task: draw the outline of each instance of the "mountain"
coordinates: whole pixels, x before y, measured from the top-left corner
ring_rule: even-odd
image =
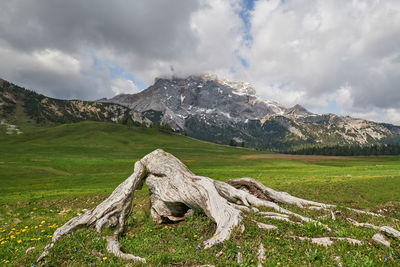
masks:
[[[128,108],[118,104],[93,102],[77,100],[61,100],[48,97],[23,88],[15,85],[4,80],[0,79],[0,120],[2,124],[11,123],[17,124],[23,122],[46,123],[67,123],[87,120],[117,122],[123,121],[130,114]]]
[[[313,114],[300,105],[288,108],[278,103],[264,100],[258,97],[253,87],[248,83],[219,79],[214,75],[203,75],[184,78],[158,78],[152,86],[138,94],[126,94],[118,95],[110,99],[104,99],[100,102],[119,104],[129,108],[135,121],[148,124],[154,123],[169,124],[174,130],[182,132],[194,138],[225,144],[232,143],[243,144],[247,146],[263,148],[286,148],[300,144],[345,145],[349,144],[366,145],[397,139],[400,133],[400,127],[388,124],[377,123],[370,121],[340,116],[333,114]]]
[[[287,149],[305,144],[338,145],[346,145],[351,144],[364,145],[380,143],[400,143],[400,127],[395,125],[379,123],[331,114],[313,114],[300,105],[288,108],[278,103],[261,99],[249,83],[219,79],[214,75],[202,75],[183,78],[157,78],[152,86],[136,94],[122,94],[109,99],[102,99],[97,101],[61,100],[48,97],[20,87],[0,79],[0,123],[8,125],[7,131],[18,133],[18,129],[13,128],[13,124],[24,122],[41,123],[65,123],[89,120],[122,123],[130,122],[150,126],[167,125],[177,132],[199,139],[224,144],[233,144],[264,149]]]

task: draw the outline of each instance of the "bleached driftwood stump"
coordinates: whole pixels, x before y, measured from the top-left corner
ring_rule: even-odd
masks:
[[[70,220],[54,232],[51,243],[47,245],[37,261],[41,260],[48,255],[50,250],[60,238],[81,226],[94,227],[99,233],[104,225],[112,226],[114,230],[113,235],[105,237],[107,241],[107,251],[121,258],[145,263],[145,259],[130,254],[122,253],[118,239],[123,230],[125,222],[131,210],[134,191],[141,188],[144,182],[148,185],[150,193],[151,215],[154,220],[160,223],[167,220],[174,221],[184,220],[185,216],[191,211],[202,212],[216,224],[215,236],[207,240],[202,245],[205,249],[230,238],[233,229],[241,224],[244,210],[258,212],[265,217],[283,220],[294,223],[303,222],[318,222],[281,207],[279,203],[294,205],[302,208],[319,209],[331,209],[336,206],[301,199],[284,192],[279,192],[265,186],[252,178],[243,178],[230,180],[226,182],[216,181],[207,177],[195,175],[179,160],[172,155],[158,148],[135,163],[133,174],[117,187],[108,198],[101,203],[94,209]],[[272,208],[276,212],[259,212],[256,207],[263,207]],[[400,238],[400,233],[395,229],[385,226],[387,231]],[[256,222],[260,228],[275,228],[277,227]],[[351,209],[352,211],[377,216],[382,216],[377,214]],[[290,221],[294,216],[297,220],[296,222]],[[329,231],[329,227],[323,226]],[[334,241],[333,237],[330,242]]]

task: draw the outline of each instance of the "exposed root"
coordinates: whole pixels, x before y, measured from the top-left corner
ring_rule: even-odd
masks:
[[[331,246],[333,244],[338,241],[345,241],[353,245],[362,245],[363,243],[362,241],[355,239],[351,238],[333,237],[326,237],[314,238],[302,237],[294,236],[291,238],[302,240],[310,240],[312,243],[324,246],[325,247]]]
[[[286,214],[277,213],[273,212],[259,212],[259,214],[264,215],[263,217],[265,218],[279,220],[287,222],[293,224],[301,224],[301,223],[290,220],[290,216]]]
[[[263,262],[264,262],[266,258],[265,254],[265,250],[263,245],[264,244],[260,243],[257,253],[257,258],[258,262],[257,267],[259,267],[263,266]]]
[[[129,254],[123,253],[120,249],[120,243],[113,237],[107,237],[107,252],[114,254],[115,256],[126,260],[130,260],[138,262],[146,263],[146,260],[143,258]]]
[[[390,241],[383,235],[379,233],[375,234],[372,238],[372,240],[387,247],[390,247]]]
[[[389,226],[377,226],[367,223],[360,223],[350,218],[347,218],[347,220],[355,226],[370,228],[381,231],[390,236],[392,236],[400,240],[400,232],[393,228]]]
[[[265,224],[260,222],[254,221],[258,227],[258,228],[268,230],[274,230],[279,228],[273,225],[267,224]]]
[[[45,247],[43,252],[37,260],[38,262],[48,255],[50,250],[59,239],[80,227],[85,226],[90,227],[95,226],[96,231],[100,232],[102,227],[107,224],[114,227],[118,222],[120,225],[114,233],[117,242],[119,234],[123,231],[123,227],[128,214],[129,214],[131,208],[133,196],[133,192],[137,189],[142,187],[144,178],[146,173],[143,165],[140,161],[136,162],[133,174],[117,187],[108,198],[98,205],[96,208],[81,215],[73,218],[55,231],[52,238],[52,241]]]
[[[248,192],[260,199],[268,200],[272,202],[280,203],[290,205],[295,205],[301,208],[306,208],[314,210],[327,210],[337,208],[337,206],[332,204],[328,204],[307,200],[293,196],[285,192],[280,192],[267,187],[253,178],[249,178],[245,178],[231,179],[226,182],[234,187]],[[352,208],[344,207],[347,209],[356,213],[364,214],[377,217],[385,217],[383,215],[367,211],[360,210]],[[398,221],[397,219],[393,218],[391,219]]]
[[[286,192],[282,192],[276,191],[264,185],[256,180],[252,178],[241,178],[237,179],[233,179],[226,182],[236,188],[240,189],[245,190],[256,196],[257,198],[279,203],[291,205],[295,205],[301,208],[305,206],[310,206],[319,207],[323,208],[334,207],[334,205],[325,204],[299,198],[292,196]]]
[[[230,180],[226,182],[216,181],[207,177],[195,175],[180,161],[170,154],[159,149],[150,153],[135,163],[134,173],[117,187],[109,197],[92,210],[73,218],[55,231],[51,241],[45,248],[37,261],[41,261],[60,238],[82,226],[93,227],[99,233],[104,226],[109,226],[113,231],[112,235],[106,237],[107,243],[107,251],[118,257],[139,262],[145,262],[145,259],[121,251],[118,239],[124,230],[125,222],[131,210],[134,191],[141,188],[145,181],[150,191],[150,213],[154,221],[158,223],[184,220],[190,213],[199,212],[203,213],[216,224],[216,230],[213,237],[203,242],[202,247],[207,248],[229,239],[234,229],[240,226],[239,230],[244,231],[244,227],[241,222],[246,213],[257,213],[267,218],[283,220],[291,223],[302,224],[291,220],[295,218],[302,222],[311,222],[321,225],[330,232],[330,228],[315,220],[301,215],[279,206],[279,204],[295,205],[301,208],[307,208],[315,210],[331,210],[332,220],[336,219],[332,210],[337,206],[307,200],[295,197],[287,193],[276,191],[251,178],[243,178]],[[328,244],[340,240],[358,244],[362,241],[348,238],[312,238],[312,242],[323,244]],[[377,229],[400,239],[400,232],[388,226],[379,227],[368,224],[359,224],[353,220],[354,224]],[[258,227],[264,229],[277,229],[277,226],[256,222]],[[382,215],[348,208],[352,211],[375,216],[383,217]],[[276,212],[260,212],[258,207],[272,209]],[[243,255],[239,252],[237,256],[240,263]],[[259,261],[262,257],[261,251]],[[298,239],[307,239],[302,237]]]

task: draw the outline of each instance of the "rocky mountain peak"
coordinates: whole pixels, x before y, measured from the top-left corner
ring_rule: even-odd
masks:
[[[296,105],[286,110],[285,115],[293,117],[306,116],[308,116],[314,114],[310,112],[302,106],[298,104],[296,104]]]
[[[390,127],[377,123],[329,114],[318,115],[310,112],[300,105],[287,108],[276,102],[264,100],[257,96],[255,90],[249,83],[218,78],[217,74],[207,74],[184,77],[157,78],[152,86],[136,94],[128,95],[120,95],[100,102],[110,102],[120,104],[131,109],[132,120],[149,125],[153,123],[169,124],[175,130],[183,132],[193,137],[214,142],[227,144],[232,140],[239,143],[245,142],[251,146],[260,147],[285,147],[297,144],[365,144],[378,142],[393,135],[398,135],[398,127]]]

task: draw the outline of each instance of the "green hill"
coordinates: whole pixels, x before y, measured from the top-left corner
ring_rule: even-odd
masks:
[[[39,126],[24,124],[19,126],[23,133],[7,133],[8,125],[0,125],[0,262],[15,265],[32,265],[56,228],[84,209],[91,209],[109,195],[115,187],[132,173],[134,162],[156,148],[161,148],[177,156],[196,174],[222,180],[246,176],[254,177],[270,187],[288,192],[299,197],[379,212],[400,219],[400,157],[340,157],[285,155],[260,153],[254,150],[218,145],[164,132],[153,128],[130,127],[120,124],[87,121],[55,126]],[[127,223],[126,235],[120,241],[126,251],[144,257],[153,265],[191,265],[195,264],[236,265],[235,255],[240,249],[244,254],[244,266],[253,266],[256,262],[256,249],[259,242],[265,243],[268,265],[335,265],[334,256],[340,256],[343,265],[360,264],[364,266],[383,264],[384,257],[391,256],[386,266],[394,266],[400,263],[400,242],[392,239],[392,248],[388,249],[377,245],[363,245],[357,248],[345,243],[339,243],[328,249],[306,242],[288,238],[288,233],[310,236],[349,236],[369,242],[375,231],[361,229],[328,219],[323,221],[333,229],[333,233],[326,233],[310,225],[300,226],[274,221],[267,222],[279,226],[277,231],[259,231],[251,221],[247,221],[245,234],[237,234],[230,241],[209,250],[196,250],[196,245],[212,234],[213,225],[206,217],[197,216],[179,224],[167,225],[158,225],[152,222],[148,211],[148,192],[145,188],[135,194],[133,213]],[[124,265],[129,263],[106,253],[104,241],[93,231],[82,230],[64,239],[54,247],[45,264],[53,266],[68,265]],[[399,222],[359,215],[358,220],[390,225],[399,230]],[[300,211],[312,217],[322,216],[319,212]],[[214,257],[221,249],[225,254],[220,257]],[[29,247],[36,247],[31,252],[25,253]]]

